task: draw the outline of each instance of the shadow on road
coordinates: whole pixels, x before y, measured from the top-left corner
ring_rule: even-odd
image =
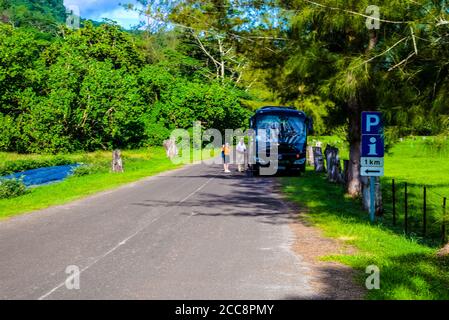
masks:
[[[180,178],[205,181],[214,177],[214,182],[210,183],[207,187],[188,200],[184,202],[148,198],[132,205],[157,208],[177,207],[182,208],[180,215],[199,217],[221,218],[232,217],[254,219],[259,223],[278,225],[290,225],[294,223],[298,223],[297,210],[293,210],[291,204],[286,203],[278,191],[279,185],[277,177],[248,177],[244,174],[232,172],[232,174],[204,172],[199,170],[193,173],[166,177],[175,181]],[[307,262],[310,266],[310,284],[316,294],[312,295],[297,295],[285,296],[285,300],[347,300],[362,299],[366,292],[359,286],[354,284],[353,280],[357,272],[346,266],[331,262],[323,262],[307,258]],[[300,256],[304,253],[300,250],[296,252]],[[306,238],[310,236],[306,234],[300,236]]]
[[[193,210],[197,216],[222,217],[220,216],[247,217],[263,218],[260,221],[264,223],[275,224],[288,224],[295,220],[288,207],[282,200],[280,196],[274,192],[276,185],[276,177],[247,177],[246,174],[235,172],[228,174],[223,173],[215,174],[206,172],[198,174],[169,176],[168,179],[209,179],[213,178],[218,181],[211,186],[197,194],[195,198],[181,203],[178,201],[166,201],[158,199],[148,199],[132,204],[137,206],[166,208],[167,207],[181,207],[185,210],[184,215],[192,215]]]

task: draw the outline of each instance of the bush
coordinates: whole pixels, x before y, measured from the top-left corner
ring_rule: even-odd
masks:
[[[146,126],[146,133],[148,144],[148,145],[153,146],[162,146],[164,140],[168,139],[170,137],[171,131],[165,127],[161,124],[158,123],[152,124],[151,123]]]
[[[440,136],[428,137],[426,138],[424,142],[426,149],[426,151],[432,154],[446,154],[449,150],[449,140],[447,136],[443,135],[438,135]]]
[[[400,130],[396,127],[388,127],[390,128],[386,128],[384,133],[385,139],[385,151],[388,152],[390,151],[395,144],[399,142],[401,135],[401,134]]]
[[[73,176],[78,177],[85,176],[93,174],[100,172],[101,168],[100,168],[97,166],[89,164],[84,164],[78,167],[73,170]]]
[[[17,197],[23,195],[27,193],[27,189],[25,185],[24,184],[22,179],[0,179],[0,199],[5,199]]]

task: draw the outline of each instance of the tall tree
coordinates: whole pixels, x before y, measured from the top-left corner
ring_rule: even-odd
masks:
[[[141,6],[126,5],[128,9],[135,9],[147,18],[146,25],[149,31],[154,33],[163,29],[169,29],[176,28],[181,31],[187,42],[194,42],[197,47],[196,58],[204,61],[206,66],[212,70],[215,77],[223,83],[229,80],[236,85],[240,85],[245,71],[249,69],[252,59],[243,53],[248,53],[250,49],[255,47],[259,41],[265,38],[261,33],[272,28],[275,21],[273,13],[269,11],[268,1],[230,0],[203,0],[155,1],[139,0]],[[247,86],[251,85],[250,81]]]
[[[323,100],[330,100],[338,105],[336,111],[343,115],[348,127],[348,140],[350,144],[350,179],[347,192],[355,197],[361,192],[360,171],[360,132],[361,112],[365,110],[376,110],[379,106],[383,108],[392,106],[379,105],[380,88],[389,88],[384,84],[391,76],[391,71],[402,70],[418,53],[418,39],[429,25],[428,9],[438,2],[392,0],[388,1],[340,0],[281,0],[279,4],[290,19],[289,37],[291,41],[282,54],[288,58],[282,63],[284,73],[281,77],[281,83],[287,84],[288,90],[283,95],[285,100],[303,99],[311,95],[319,96]],[[378,8],[380,15],[375,15]]]

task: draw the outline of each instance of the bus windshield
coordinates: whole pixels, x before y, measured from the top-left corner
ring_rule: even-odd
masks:
[[[257,124],[257,129],[265,132],[270,141],[274,142],[274,140],[280,139],[281,141],[289,137],[297,137],[301,139],[297,142],[304,143],[306,136],[306,129],[304,121],[301,117],[296,116],[292,116],[280,115],[272,114],[274,115],[263,115],[258,117]]]

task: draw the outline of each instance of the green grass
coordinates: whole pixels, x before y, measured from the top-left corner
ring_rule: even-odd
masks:
[[[385,214],[385,219],[388,223],[392,221],[392,194],[391,189],[392,179],[395,179],[397,193],[396,195],[398,219],[398,224],[402,226],[404,218],[404,184],[406,181],[408,185],[409,211],[409,229],[414,236],[418,238],[422,237],[423,193],[423,186],[427,186],[427,214],[428,218],[427,227],[427,237],[432,239],[436,242],[441,241],[441,228],[443,217],[443,197],[449,197],[449,155],[449,140],[443,147],[439,147],[438,138],[426,138],[419,137],[415,138],[409,138],[402,142],[395,145],[390,151],[386,158],[385,165],[385,176],[382,180],[384,198]]]
[[[329,237],[340,239],[357,248],[357,253],[352,255],[338,255],[323,257],[323,259],[340,262],[361,271],[358,280],[363,286],[367,275],[363,274],[369,265],[377,265],[381,271],[381,289],[369,291],[366,299],[449,299],[449,258],[438,258],[436,254],[438,247],[431,243],[422,241],[417,237],[411,237],[403,235],[400,228],[393,228],[387,220],[373,225],[368,220],[368,214],[361,209],[360,202],[346,196],[343,187],[328,183],[323,175],[314,173],[310,168],[304,176],[297,178],[282,178],[283,189],[290,199],[307,208],[307,219],[322,230]],[[449,164],[446,163],[445,148],[439,148],[436,155],[429,151],[434,146],[421,139],[409,139],[396,145],[386,157],[386,175],[384,184],[394,177],[416,185],[425,184],[436,192],[446,194],[449,180],[447,175]],[[411,214],[418,215],[419,206],[415,206],[417,211]]]
[[[449,160],[449,138],[444,136],[436,137],[410,137],[396,143],[389,149],[385,159],[385,175],[382,179],[382,186],[385,212],[384,223],[392,224],[393,219],[392,182],[395,178],[396,188],[396,194],[397,230],[401,231],[404,227],[405,195],[405,181],[408,185],[408,193],[409,231],[410,235],[424,242],[437,243],[441,241],[441,227],[444,215],[442,206],[444,197],[449,198]],[[349,159],[349,146],[342,138],[333,136],[309,137],[309,143],[314,146],[317,141],[321,142],[324,150],[328,144],[338,147],[340,151],[340,159]],[[427,186],[427,223],[426,238],[423,237],[423,186]]]
[[[308,208],[307,219],[324,231],[326,236],[341,239],[354,246],[359,250],[355,255],[338,255],[327,257],[325,259],[344,263],[362,272],[370,265],[377,265],[381,271],[381,290],[370,291],[366,297],[370,299],[449,299],[449,259],[440,259],[435,256],[436,249],[418,243],[394,232],[387,227],[380,225],[373,225],[369,223],[367,215],[354,200],[345,197],[342,187],[328,183],[324,177],[309,171],[301,178],[282,178],[284,190],[290,199]],[[358,280],[363,284],[365,280],[362,275]]]
[[[94,174],[80,177],[70,177],[62,182],[34,188],[28,194],[16,198],[0,200],[0,218],[6,218],[55,205],[60,205],[103,191],[115,188],[128,183],[169,170],[179,168],[166,158],[164,148],[152,148],[132,151],[123,151],[123,155],[125,171],[123,174],[118,174],[110,173],[109,169],[112,157],[111,152],[97,152],[86,154],[78,154],[64,155],[75,162],[82,162],[96,165],[98,168],[98,172]],[[54,156],[46,155],[22,155],[7,153],[0,153],[0,161],[8,161],[33,159],[37,160],[50,159]]]

